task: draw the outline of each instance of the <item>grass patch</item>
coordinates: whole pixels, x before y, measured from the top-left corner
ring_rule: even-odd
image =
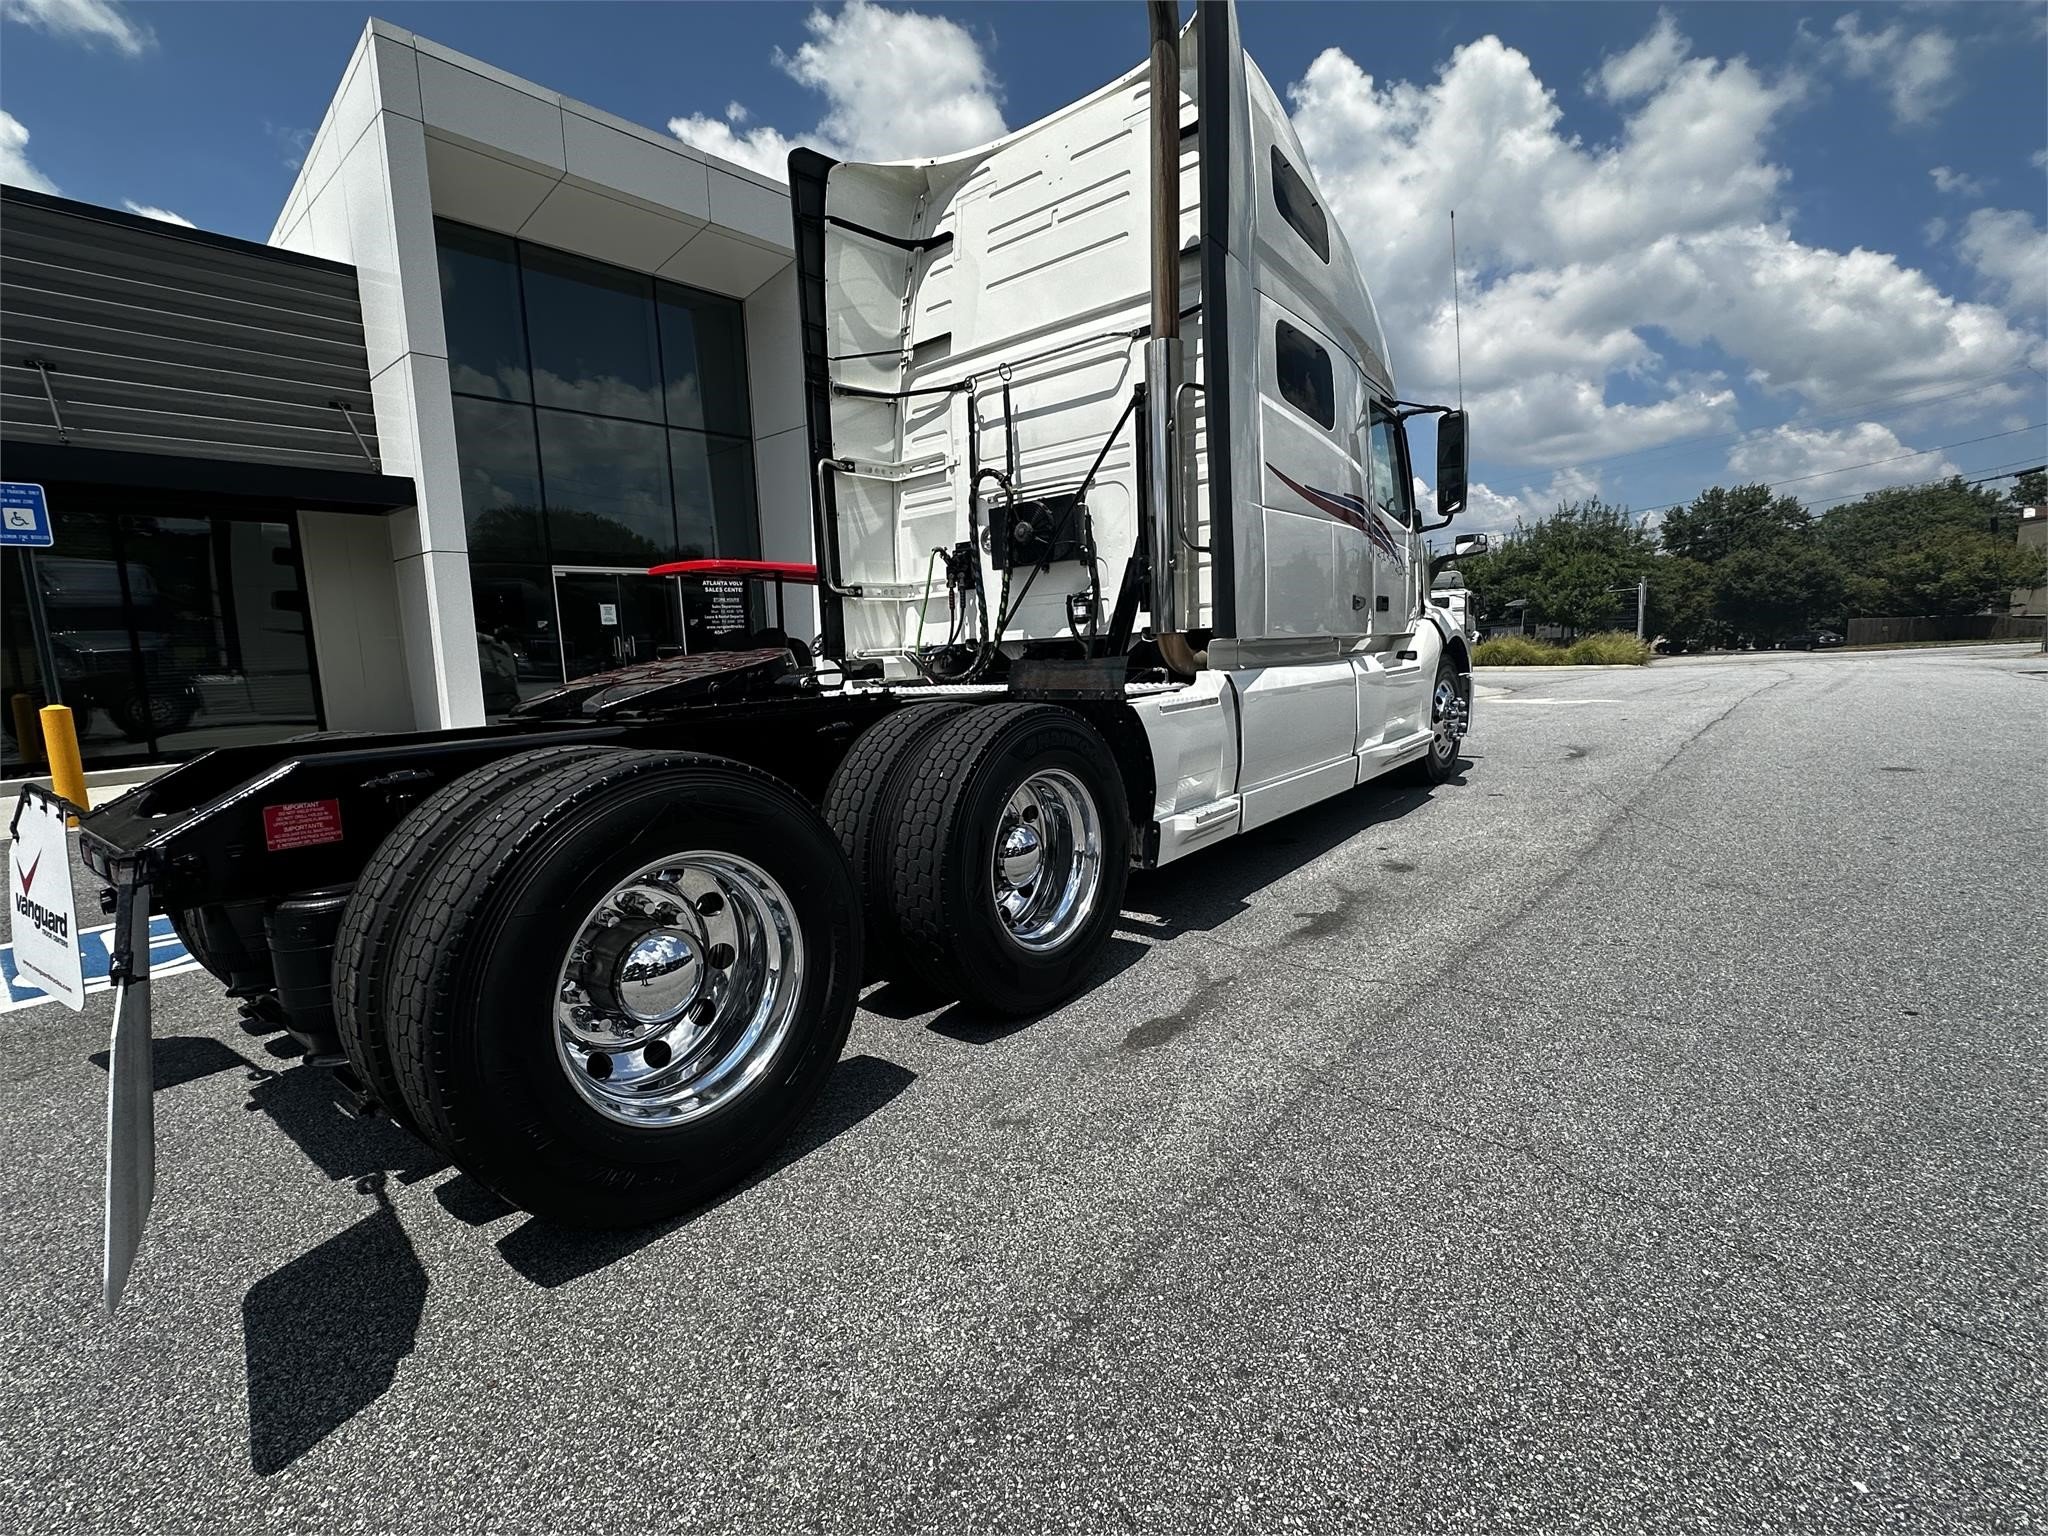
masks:
[[[1585,636],[1568,648],[1519,636],[1503,636],[1482,641],[1473,650],[1473,663],[1477,666],[1591,665],[1644,665],[1651,657],[1650,647],[1627,632],[1609,632]]]
[[[1519,636],[1502,636],[1481,641],[1473,650],[1473,664],[1479,666],[1555,665],[1564,663],[1564,653],[1560,647]]]
[[[1649,661],[1651,653],[1649,647],[1631,633],[1616,631],[1585,636],[1574,643],[1565,653],[1564,660],[1568,665],[1643,665]]]

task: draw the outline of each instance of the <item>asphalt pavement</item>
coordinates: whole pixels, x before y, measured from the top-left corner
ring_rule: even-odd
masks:
[[[324,1080],[245,1035],[203,974],[159,985],[159,1198],[127,1302],[103,1318],[97,1282],[108,997],[1,1013],[0,1531],[679,1531],[2018,1530],[2048,1521],[2044,978],[2048,909],[2048,656],[1987,649],[1675,659],[1649,668],[1486,673],[1463,775],[1435,792],[1374,785],[1137,881],[1097,985],[1061,1011],[1021,1027],[874,992],[821,1108],[772,1172],[721,1203],[659,1233],[571,1237],[516,1214],[398,1130],[343,1119]]]

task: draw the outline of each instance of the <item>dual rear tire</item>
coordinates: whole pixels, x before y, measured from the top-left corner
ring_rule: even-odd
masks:
[[[469,1173],[529,1212],[569,1226],[612,1227],[654,1223],[703,1203],[757,1171],[814,1104],[845,1043],[862,972],[856,885],[832,835],[812,808],[776,779],[748,766],[697,754],[566,748],[506,760],[450,785],[416,809],[389,839],[352,894],[336,952],[337,1028],[354,1071],[376,1098]]]
[[[1078,715],[1052,705],[1006,703],[908,705],[857,743],[826,792],[826,817],[855,864],[882,974],[989,1014],[1015,1018],[1046,1012],[1087,983],[1119,912],[1129,863],[1129,820],[1120,770],[1100,734]]]

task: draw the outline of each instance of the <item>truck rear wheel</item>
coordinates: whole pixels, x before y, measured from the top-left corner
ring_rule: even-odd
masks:
[[[1093,728],[1072,712],[1049,705],[1004,704],[978,707],[943,723],[918,758],[899,800],[891,837],[891,899],[906,963],[923,981],[978,1008],[1013,1017],[1043,1012],[1084,983],[1116,921],[1127,877],[1129,833],[1121,775],[1107,746]]]
[[[576,762],[500,795],[461,832],[430,872],[402,925],[386,994],[399,1085],[409,1109],[459,1165],[511,1201],[548,1220],[590,1228],[641,1225],[675,1215],[732,1186],[761,1165],[815,1102],[848,1035],[860,974],[859,905],[852,874],[830,831],[810,806],[765,771],[697,754],[614,751],[598,762]]]
[[[387,975],[397,932],[433,865],[468,823],[497,797],[542,774],[610,750],[598,745],[547,747],[495,761],[447,783],[409,812],[375,850],[349,897],[335,941],[332,966],[334,1024],[341,1048],[364,1091],[389,1117],[422,1135],[427,1133],[409,1112],[399,1087],[385,1021]]]
[[[858,738],[828,784],[820,810],[848,857],[861,890],[868,921],[864,937],[868,977],[893,977],[898,969],[896,936],[889,895],[893,827],[896,808],[919,754],[935,730],[970,707],[961,701],[921,702],[907,703],[872,726]]]

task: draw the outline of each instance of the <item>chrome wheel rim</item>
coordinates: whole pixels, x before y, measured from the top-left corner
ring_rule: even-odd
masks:
[[[1048,769],[1027,776],[1006,801],[991,851],[990,886],[997,916],[1007,936],[1020,947],[1035,954],[1053,951],[1072,939],[1093,914],[1102,882],[1103,844],[1101,817],[1092,795],[1076,776],[1062,769]]]
[[[553,1012],[558,1062],[571,1087],[587,1104],[614,1121],[641,1127],[681,1124],[705,1116],[743,1091],[768,1069],[790,1032],[804,975],[803,943],[792,904],[783,888],[759,866],[729,853],[681,852],[643,866],[607,892],[580,924],[559,971]]]
[[[1439,678],[1432,697],[1432,753],[1439,758],[1447,758],[1454,754],[1464,733],[1467,713],[1464,697],[1452,678]]]

